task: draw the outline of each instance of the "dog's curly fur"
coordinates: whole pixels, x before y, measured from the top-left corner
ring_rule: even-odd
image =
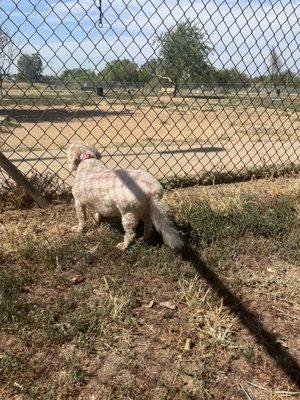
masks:
[[[136,234],[135,230],[140,219],[144,224],[144,240],[149,239],[152,233],[153,225],[162,235],[164,242],[173,249],[180,249],[183,245],[183,241],[169,219],[167,210],[162,200],[163,194],[163,189],[159,182],[149,173],[139,170],[120,169],[110,170],[103,165],[100,160],[101,156],[95,147],[82,142],[77,142],[69,146],[67,153],[67,158],[70,169],[77,171],[72,189],[79,224],[71,229],[81,233],[86,225],[86,207],[90,207],[94,210],[96,219],[100,221],[101,216],[110,217],[121,216],[122,222],[125,232],[124,241],[118,244],[119,250],[124,250],[135,240]]]

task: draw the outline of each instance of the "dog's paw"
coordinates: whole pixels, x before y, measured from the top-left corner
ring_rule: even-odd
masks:
[[[125,244],[126,243],[122,242],[116,245],[116,246],[120,251],[124,251],[126,248]]]
[[[83,231],[83,227],[76,225],[77,226],[73,226],[71,229],[72,232],[78,233],[82,233]]]

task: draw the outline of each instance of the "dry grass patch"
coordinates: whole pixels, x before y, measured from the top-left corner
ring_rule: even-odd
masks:
[[[97,227],[91,223],[86,235],[75,235],[69,231],[77,219],[72,204],[58,202],[45,211],[34,208],[21,210],[2,208],[0,257],[2,266],[0,273],[0,397],[27,399],[151,399],[155,400],[230,399],[245,399],[245,391],[253,399],[285,399],[297,390],[288,357],[299,357],[299,235],[299,182],[292,177],[227,185],[200,187],[170,191],[166,197],[176,221],[185,236],[187,247],[182,253],[175,253],[163,245],[157,236],[150,244],[136,243],[123,254],[115,248],[122,234],[119,222],[108,221]],[[242,306],[234,306],[220,290],[216,280],[214,285],[208,275],[216,276]],[[267,350],[265,332],[271,332],[268,337],[274,352]],[[244,323],[250,317],[249,325]]]

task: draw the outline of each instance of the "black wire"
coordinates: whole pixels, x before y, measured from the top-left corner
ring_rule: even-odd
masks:
[[[101,28],[103,26],[102,17],[103,13],[102,12],[102,0],[99,0],[99,7],[98,5],[99,13],[99,19],[98,24]]]

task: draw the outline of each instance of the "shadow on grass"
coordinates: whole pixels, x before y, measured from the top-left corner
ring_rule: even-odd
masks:
[[[229,308],[232,314],[234,314],[239,321],[256,340],[257,344],[261,346],[270,357],[274,360],[278,367],[296,386],[300,388],[300,365],[297,359],[290,354],[278,341],[276,335],[268,330],[261,321],[261,316],[255,312],[250,310],[243,302],[243,300],[234,294],[213,269],[206,262],[195,248],[199,246],[201,240],[198,234],[192,228],[189,224],[182,226],[176,224],[178,229],[185,234],[185,246],[178,252],[184,262],[188,262],[192,265],[196,272],[198,278],[204,279],[207,283],[214,291],[219,298],[223,300],[223,304]]]
[[[276,335],[269,331],[260,320],[259,315],[254,312],[249,310],[242,300],[232,293],[230,289],[210,267],[204,261],[195,249],[188,245],[180,251],[182,259],[192,264],[196,271],[198,276],[206,281],[211,287],[217,295],[218,297],[223,299],[223,304],[228,307],[248,331],[256,340],[259,345],[263,347],[267,354],[275,361],[277,365],[282,371],[296,386],[300,387],[300,366],[298,362],[277,340]]]
[[[300,365],[297,359],[292,356],[278,341],[276,335],[268,330],[261,321],[261,316],[255,312],[252,311],[244,304],[242,299],[238,298],[222,280],[214,270],[202,258],[198,251],[190,244],[190,236],[191,228],[184,227],[177,225],[178,230],[184,232],[186,239],[186,244],[178,253],[183,261],[187,262],[193,266],[199,279],[204,279],[213,290],[219,298],[223,300],[223,304],[230,309],[231,313],[235,315],[240,322],[256,340],[257,344],[261,346],[270,357],[274,360],[278,367],[296,386],[300,388]],[[149,245],[157,246],[163,243],[160,235],[156,231]],[[193,232],[193,242],[200,242],[199,238],[195,237],[195,232]]]
[[[283,372],[296,386],[300,387],[300,366],[298,362],[277,340],[276,335],[269,331],[260,320],[259,315],[248,308],[230,289],[213,270],[212,268],[207,265],[200,255],[190,243],[200,243],[200,239],[190,226],[178,226],[179,229],[185,233],[186,239],[186,245],[179,252],[183,261],[189,262],[194,268],[198,277],[204,279],[212,288],[219,298],[223,298],[223,304],[228,307],[241,323],[256,340],[257,342],[274,361]],[[117,172],[119,178],[135,196],[136,198],[141,199],[145,198],[146,194],[136,181],[135,182],[125,169]],[[162,243],[160,238],[154,235],[152,243],[155,244]]]

